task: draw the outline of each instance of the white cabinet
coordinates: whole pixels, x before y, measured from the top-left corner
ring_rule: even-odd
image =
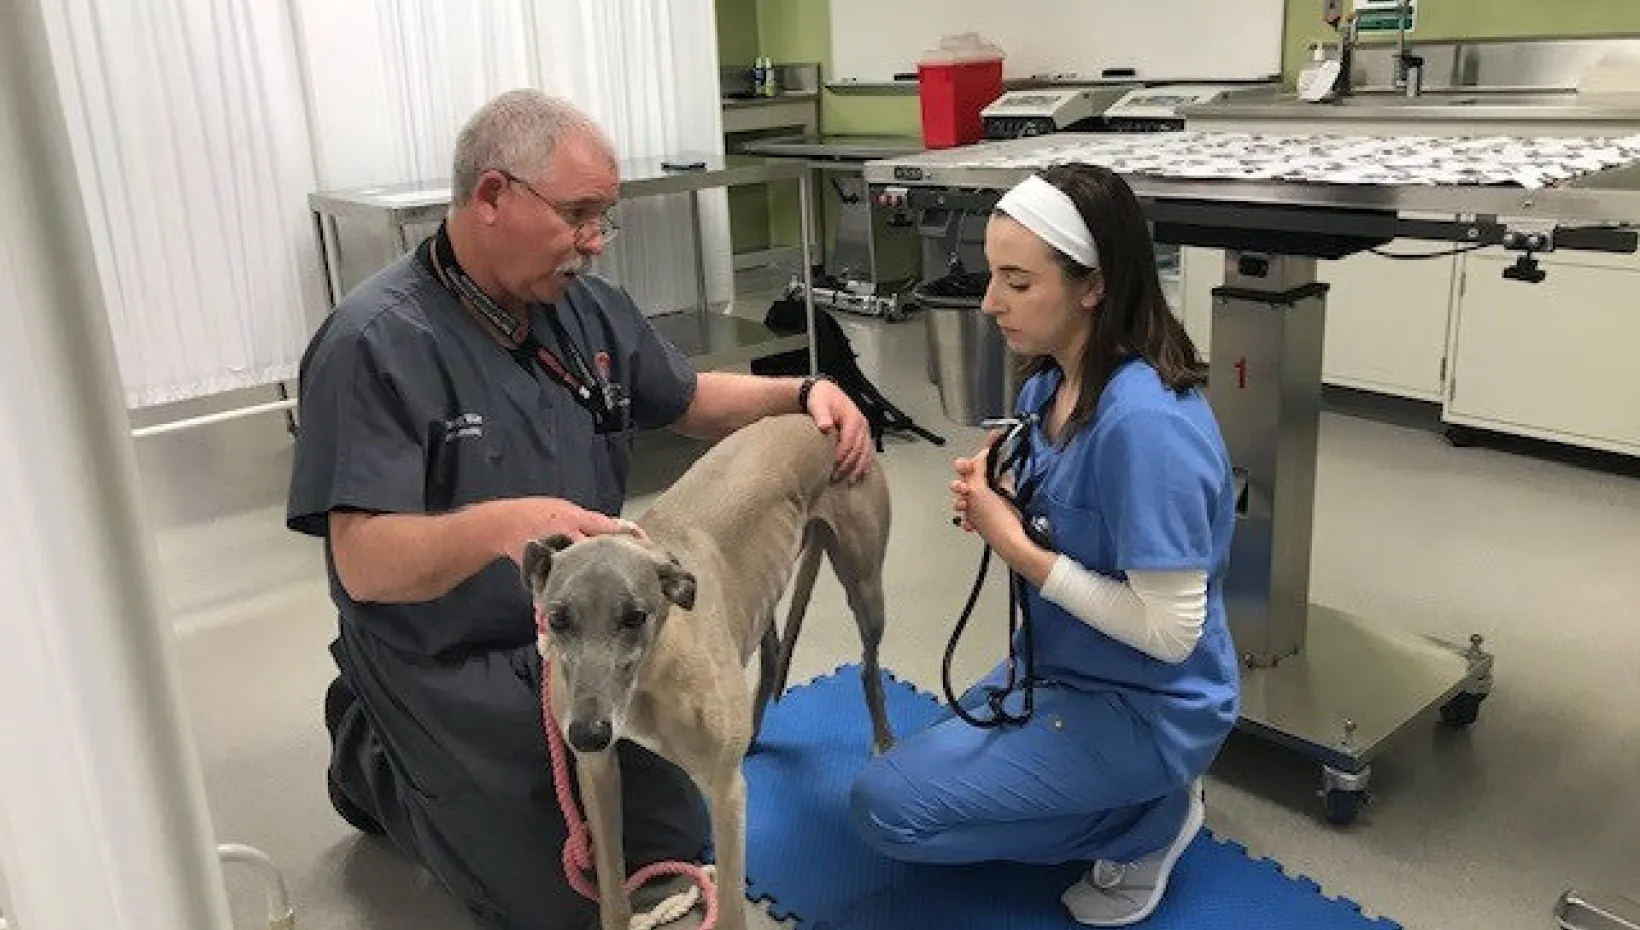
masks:
[[[1485,250],[1465,256],[1452,333],[1451,382],[1444,413],[1446,422],[1630,454],[1640,454],[1640,393],[1631,375],[1640,350],[1640,257],[1557,252],[1537,259],[1548,278],[1537,285],[1502,278],[1502,273],[1516,258],[1496,250]]]
[[[1327,296],[1323,378],[1328,384],[1436,402],[1442,394],[1450,308],[1458,267],[1454,256],[1411,260],[1385,258],[1371,253],[1360,253],[1340,260],[1318,262],[1318,277],[1332,286]],[[1405,253],[1443,250],[1439,244],[1414,243],[1410,245],[1393,244],[1385,249]]]
[[[1446,354],[1451,302],[1458,265],[1452,256],[1415,260],[1390,259],[1368,252],[1333,261],[1317,261],[1318,278],[1332,285],[1327,297],[1323,379],[1328,384],[1429,401],[1439,401],[1443,392],[1443,364]],[[1212,289],[1223,282],[1223,251],[1187,247],[1182,257],[1182,317],[1193,339],[1204,353],[1210,350]],[[1440,250],[1440,246],[1395,244],[1394,251]]]
[[[1519,254],[1488,249],[1453,257],[1400,261],[1365,252],[1339,261],[1318,263],[1318,277],[1332,285],[1327,300],[1323,377],[1328,384],[1442,404],[1442,416],[1446,423],[1640,456],[1640,393],[1628,376],[1640,354],[1640,256],[1566,252],[1537,257],[1547,280],[1535,285],[1502,277]],[[1210,249],[1182,249],[1178,315],[1204,355],[1211,349],[1212,290],[1223,282],[1223,252]],[[1441,251],[1439,243],[1394,243],[1386,248],[1398,252]]]
[[[1224,254],[1221,250],[1182,246],[1179,257],[1178,306],[1174,306],[1175,315],[1181,319],[1189,335],[1204,359],[1211,354],[1212,289],[1222,283]]]

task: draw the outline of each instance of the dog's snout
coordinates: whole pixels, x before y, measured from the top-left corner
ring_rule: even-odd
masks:
[[[587,753],[600,752],[607,749],[613,738],[613,727],[609,720],[587,721],[577,720],[570,723],[568,729],[568,741],[576,751]]]

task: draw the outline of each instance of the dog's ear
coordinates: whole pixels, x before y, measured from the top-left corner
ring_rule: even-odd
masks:
[[[663,592],[671,603],[687,610],[694,607],[696,596],[696,580],[693,574],[684,568],[675,557],[668,552],[663,559],[658,560],[658,572]]]
[[[533,594],[541,590],[550,573],[553,554],[571,545],[572,541],[566,534],[553,534],[546,537],[527,541],[523,553],[522,575],[529,591]]]

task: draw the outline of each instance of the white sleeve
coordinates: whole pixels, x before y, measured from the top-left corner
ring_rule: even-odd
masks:
[[[1119,641],[1164,662],[1179,663],[1190,655],[1200,637],[1206,614],[1206,573],[1202,571],[1129,571],[1127,583],[1088,570],[1070,558],[1060,554],[1041,589],[1043,597],[1060,606],[1084,622]]]

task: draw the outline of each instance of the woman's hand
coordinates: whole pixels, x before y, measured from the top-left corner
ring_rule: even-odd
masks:
[[[1022,516],[1017,508],[988,485],[985,477],[992,448],[988,446],[972,457],[958,459],[954,462],[958,477],[951,486],[958,525],[970,532],[977,532],[991,549],[1013,570],[1039,588],[1043,585],[1058,555],[1041,547],[1025,533]],[[1011,479],[1003,475],[998,482],[1011,489]]]
[[[986,476],[991,448],[987,445],[971,457],[955,459],[954,466],[958,477],[951,485],[954,509],[964,530],[978,533],[992,549],[999,549],[1009,544],[1015,535],[1023,535],[1020,511],[989,487]]]

